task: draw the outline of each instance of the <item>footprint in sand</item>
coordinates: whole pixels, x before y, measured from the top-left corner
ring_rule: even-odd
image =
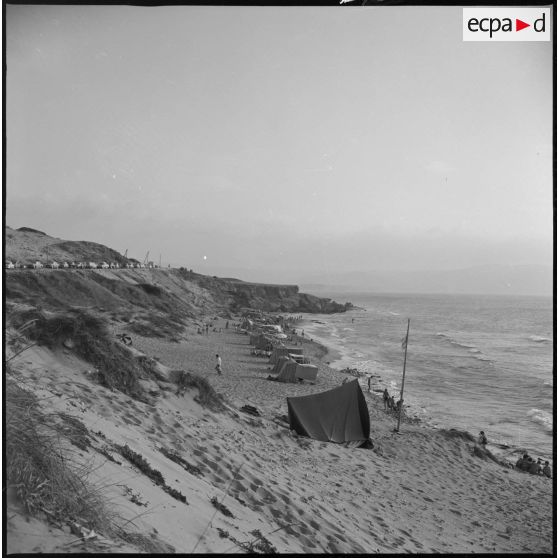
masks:
[[[283,494],[279,494],[279,496],[285,505],[290,505],[291,501],[291,500],[288,495]]]
[[[317,531],[319,531],[321,527],[320,528],[320,524],[313,520],[310,520],[309,523],[310,527],[311,527]]]
[[[277,509],[278,508],[271,507],[269,510],[275,519],[279,519],[283,514],[281,510]]]
[[[267,503],[273,503],[277,501],[277,498],[270,492],[262,486],[260,486],[256,491],[255,493],[257,497],[258,497],[262,500]]]
[[[245,483],[244,483],[238,479],[234,479],[230,486],[231,487],[231,491],[240,492],[246,492],[246,488]]]
[[[313,540],[312,540],[308,537],[304,535],[300,535],[296,538],[298,538],[302,545],[302,550],[305,552],[312,552],[316,547],[316,545]]]

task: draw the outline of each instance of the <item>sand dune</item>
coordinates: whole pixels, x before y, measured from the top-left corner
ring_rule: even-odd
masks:
[[[374,450],[353,449],[296,436],[278,417],[287,414],[286,396],[315,393],[339,385],[346,376],[316,359],[324,350],[312,343],[304,342],[305,351],[319,367],[317,384],[284,384],[266,380],[270,366],[265,359],[249,355],[248,336],[223,328],[223,332],[200,336],[192,329],[180,344],[133,336],[133,348],[159,360],[162,366],[203,375],[225,399],[226,407],[222,412],[211,411],[196,403],[196,389],[177,396],[171,385],[153,383],[152,404],[140,402],[96,384],[92,368],[68,351],[53,353],[41,347],[31,348],[12,361],[19,380],[38,395],[45,406],[78,417],[90,432],[90,446],[75,455],[92,466],[91,480],[98,484],[118,514],[140,533],[147,534],[180,552],[239,552],[239,543],[261,540],[253,533],[256,529],[280,552],[321,553],[477,552],[552,553],[552,481],[527,475],[473,455],[473,443],[418,424],[404,423],[399,434],[393,432],[394,418],[385,412],[379,396],[367,393]],[[42,549],[63,552],[66,534],[15,520],[8,524],[8,548],[31,552],[37,551],[36,537],[40,532]],[[126,444],[163,475],[166,485],[186,497],[187,503],[174,498],[121,455],[116,448]],[[99,540],[79,543],[80,552],[100,552]],[[224,374],[218,377],[213,368],[216,352],[222,356]],[[239,409],[245,404],[256,406],[262,416],[250,416]],[[231,513],[227,516],[210,502],[215,497]],[[123,552],[128,547],[112,545],[112,552]],[[181,459],[172,461],[168,456],[169,449]]]

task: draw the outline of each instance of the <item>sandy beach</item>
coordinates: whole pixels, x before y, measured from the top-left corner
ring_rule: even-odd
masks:
[[[474,443],[462,435],[429,428],[419,423],[403,422],[399,433],[394,433],[395,417],[384,410],[379,393],[365,393],[370,413],[372,449],[352,449],[295,435],[280,418],[287,415],[287,397],[321,392],[341,384],[348,376],[326,365],[335,358],[320,345],[303,340],[304,353],[320,368],[316,383],[285,384],[266,380],[271,366],[265,358],[250,355],[249,336],[226,327],[224,318],[213,322],[220,331],[202,335],[190,327],[179,344],[133,335],[133,348],[159,360],[162,365],[204,376],[224,399],[224,411],[210,410],[196,402],[196,389],[177,396],[172,385],[145,379],[153,399],[149,405],[117,391],[112,391],[94,381],[91,366],[76,357],[69,348],[55,353],[36,345],[11,361],[16,382],[33,391],[44,405],[78,418],[89,431],[89,444],[84,450],[73,448],[75,460],[89,466],[88,480],[98,488],[117,515],[138,533],[152,537],[152,552],[206,553],[239,552],[262,540],[271,546],[251,547],[254,552],[273,549],[282,553],[553,553],[553,480],[525,474],[474,454]],[[99,536],[77,537],[64,525],[35,526],[26,520],[15,498],[8,501],[7,543],[9,552],[124,552],[131,549]],[[114,450],[123,444],[142,455],[187,502],[175,499]],[[223,376],[218,376],[214,369],[216,352],[223,358]],[[239,410],[246,404],[257,408],[261,416],[252,416]],[[174,452],[183,461],[168,459],[161,449]],[[211,503],[214,497],[228,512]]]

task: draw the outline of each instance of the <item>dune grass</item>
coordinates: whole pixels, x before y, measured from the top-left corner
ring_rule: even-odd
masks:
[[[34,309],[14,313],[10,317],[11,324],[16,328],[20,328],[28,324],[25,331],[26,337],[39,345],[55,350],[63,347],[65,342],[72,341],[72,351],[84,360],[96,367],[98,374],[98,380],[103,385],[123,392],[142,401],[146,400],[145,393],[138,381],[143,371],[130,357],[125,348],[119,343],[111,339],[103,322],[98,318],[82,310],[70,310],[53,314]]]
[[[92,469],[90,463],[80,463],[64,440],[72,443],[76,432],[84,438],[88,429],[78,420],[62,413],[47,414],[41,410],[41,403],[34,394],[18,385],[11,377],[8,364],[6,368],[8,374],[5,384],[5,472],[6,490],[15,492],[16,500],[29,516],[45,519],[51,524],[58,526],[69,524],[77,525],[112,539],[127,542],[141,551],[149,553],[168,553],[176,551],[173,547],[151,535],[130,531],[123,519],[111,509],[104,499],[102,487],[95,486],[90,480]],[[73,427],[68,432],[68,423]]]
[[[178,386],[177,394],[187,389],[198,388],[199,394],[193,398],[199,404],[213,411],[221,411],[225,409],[221,395],[216,392],[207,379],[198,375],[179,370],[173,370],[170,374],[170,380]]]
[[[56,416],[47,416],[41,410],[36,396],[19,386],[12,380],[7,377],[6,384],[5,402],[6,421],[5,454],[6,458],[5,467],[8,487],[14,489],[26,513],[35,516],[44,513],[51,521],[62,523],[69,519],[78,520],[90,529],[109,534],[113,532],[112,523],[114,518],[105,505],[99,491],[87,484],[87,468],[76,464],[71,458],[71,453],[64,449],[61,440],[64,435],[63,430],[56,421]]]
[[[168,314],[164,316],[154,313],[150,313],[139,316],[129,323],[127,327],[131,332],[146,337],[164,338],[174,342],[179,342],[181,334],[184,332],[185,328],[182,322],[178,317]]]

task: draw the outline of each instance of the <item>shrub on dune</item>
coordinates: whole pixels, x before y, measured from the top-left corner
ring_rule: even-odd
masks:
[[[219,411],[225,408],[222,401],[222,396],[216,392],[207,379],[192,373],[179,370],[173,370],[170,374],[170,380],[178,386],[177,394],[187,389],[197,388],[199,392],[198,396],[194,397],[194,400],[201,405],[215,411]]]
[[[25,333],[26,337],[40,345],[53,350],[60,348],[70,340],[73,352],[83,359],[97,368],[100,383],[108,387],[116,389],[143,401],[145,396],[142,388],[138,381],[142,373],[142,369],[133,361],[124,347],[111,339],[101,320],[81,310],[72,310],[62,313],[48,314],[39,310],[33,309],[15,313],[10,318],[10,323],[17,328],[26,325]]]

